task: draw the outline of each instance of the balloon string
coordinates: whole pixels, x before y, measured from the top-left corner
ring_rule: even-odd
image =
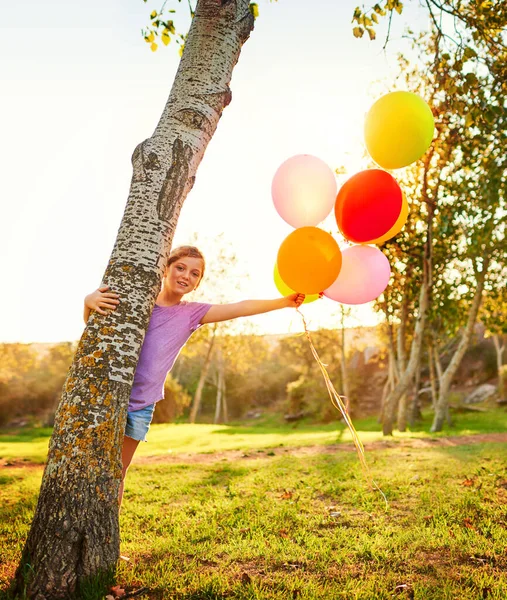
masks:
[[[384,499],[387,509],[388,503],[386,496],[372,477],[370,470],[366,461],[364,447],[356,431],[348,413],[347,408],[343,401],[341,396],[337,393],[335,389],[328,373],[317,352],[312,341],[310,333],[307,327],[306,320],[298,307],[297,311],[301,316],[306,336],[309,342],[312,353],[320,368],[333,406],[339,410],[342,415],[344,420],[350,431],[364,473],[368,483],[372,489],[376,489]]]

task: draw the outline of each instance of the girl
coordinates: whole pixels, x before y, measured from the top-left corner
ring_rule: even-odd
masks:
[[[272,300],[248,300],[236,303],[217,305],[182,301],[183,296],[196,289],[203,277],[205,268],[204,257],[198,249],[192,246],[183,246],[173,250],[170,255],[162,283],[162,288],[157,298],[145,336],[135,374],[128,410],[122,453],[122,479],[119,491],[119,505],[122,501],[125,476],[140,441],[145,441],[152,420],[155,404],[164,397],[164,382],[180,351],[193,332],[201,325],[259,314],[287,307],[299,307],[306,296],[298,293]],[[86,324],[92,309],[105,316],[109,310],[115,310],[119,302],[119,295],[109,290],[109,286],[102,286],[85,298],[84,320]]]

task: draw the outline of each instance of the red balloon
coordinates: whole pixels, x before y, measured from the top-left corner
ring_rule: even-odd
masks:
[[[388,172],[378,169],[369,169],[358,173],[348,179],[338,192],[335,205],[335,215],[338,227],[345,238],[355,243],[363,243],[381,237],[391,229],[399,217],[402,207],[402,191],[396,180]]]

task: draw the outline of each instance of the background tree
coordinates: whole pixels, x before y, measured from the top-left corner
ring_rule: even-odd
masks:
[[[38,348],[34,345],[24,344],[0,344],[0,426],[17,418],[23,420],[34,420],[46,426],[52,426],[55,408],[77,345],[73,343],[62,343],[52,345],[47,348]]]
[[[447,217],[452,228],[459,233],[454,259],[447,258],[445,274],[450,279],[457,270],[460,280],[454,283],[454,297],[458,302],[467,299],[466,322],[461,330],[459,343],[442,376],[432,431],[440,431],[447,411],[447,398],[452,380],[470,342],[483,296],[484,286],[489,279],[493,285],[493,274],[488,275],[489,268],[504,255],[507,248],[505,241],[505,208],[506,164],[504,145],[507,131],[506,125],[503,94],[499,93],[498,78],[495,63],[488,60],[489,44],[470,32],[462,32],[462,40],[466,45],[458,49],[453,57],[443,53],[438,74],[439,82],[448,95],[451,108],[449,116],[450,125],[457,131],[460,139],[459,152],[447,175],[444,187],[448,196],[441,202],[443,215],[450,208]],[[482,61],[478,61],[479,57],[484,57],[487,69]]]
[[[248,275],[238,268],[236,255],[230,243],[226,243],[223,234],[203,243],[196,234],[193,244],[202,247],[204,243],[207,267],[203,281],[199,288],[199,296],[209,302],[218,304],[231,302],[237,296],[243,282],[247,279]],[[201,405],[203,389],[215,356],[217,360],[217,383],[219,379],[221,384],[217,386],[217,399],[225,406],[225,364],[224,353],[228,351],[221,348],[224,339],[232,333],[247,332],[243,319],[212,324],[204,333],[207,338],[207,348],[189,416],[189,422],[195,423]]]
[[[500,267],[497,275],[496,286],[492,288],[486,283],[485,295],[480,316],[481,322],[485,325],[488,336],[492,338],[495,348],[498,379],[498,393],[500,402],[505,402],[505,384],[504,353],[506,344],[507,328],[507,283],[505,280],[505,270]]]
[[[487,42],[476,32],[460,31],[460,44],[452,43],[452,52],[443,53],[442,31],[436,28],[430,40],[416,42],[423,46],[427,58],[421,57],[422,68],[407,72],[407,85],[416,92],[424,85],[424,97],[431,98],[436,120],[437,136],[423,161],[406,171],[415,175],[414,182],[419,178],[420,184],[412,188],[412,196],[417,195],[425,199],[428,214],[432,214],[432,225],[426,237],[424,267],[422,271],[428,282],[427,306],[438,298],[439,276],[450,281],[457,273],[469,283],[462,286],[458,305],[466,299],[465,291],[473,292],[466,308],[468,322],[462,331],[462,342],[442,376],[439,398],[436,405],[438,413],[432,428],[440,429],[446,411],[446,399],[450,383],[469,342],[481,294],[482,283],[490,257],[497,251],[502,242],[497,211],[504,201],[501,178],[493,177],[493,187],[488,183],[493,175],[490,170],[503,169],[497,154],[488,162],[494,144],[502,139],[502,119],[492,117],[498,114],[498,101],[491,92],[498,79],[496,63],[480,59],[488,53]],[[421,354],[422,335],[413,336],[409,364],[395,390],[387,397],[384,413],[384,434],[391,434],[396,405],[408,387],[417,370],[417,363]],[[424,313],[418,301],[419,315],[417,323],[424,332]],[[402,263],[411,253],[411,239],[399,259]],[[487,222],[490,236],[483,231]],[[425,171],[416,175],[422,164]],[[477,109],[482,105],[482,113]]]

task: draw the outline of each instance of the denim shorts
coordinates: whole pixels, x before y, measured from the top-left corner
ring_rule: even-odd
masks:
[[[127,419],[125,431],[125,436],[132,438],[138,441],[146,441],[146,437],[152,420],[155,407],[155,403],[139,410],[127,413]]]

